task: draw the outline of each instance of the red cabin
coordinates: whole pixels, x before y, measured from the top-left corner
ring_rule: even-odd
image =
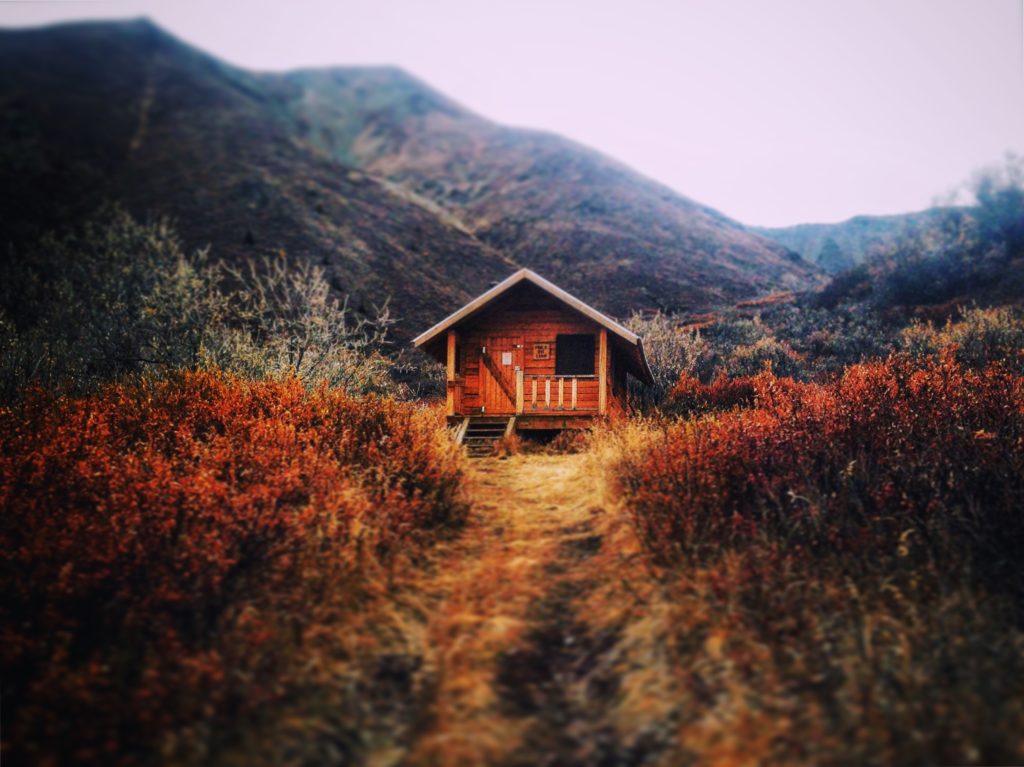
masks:
[[[595,417],[626,412],[627,375],[646,383],[653,383],[641,339],[620,324],[529,270],[523,268],[417,337],[413,343],[447,366],[447,413],[451,424],[460,426],[460,437],[475,423],[503,427],[508,434],[514,429],[565,429],[589,427]]]

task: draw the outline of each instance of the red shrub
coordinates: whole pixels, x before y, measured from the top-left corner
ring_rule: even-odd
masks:
[[[754,404],[755,390],[753,377],[740,377],[731,379],[723,375],[718,376],[711,384],[703,384],[698,378],[684,374],[669,393],[666,404],[666,411],[681,415],[688,415],[697,413],[732,409],[738,407],[749,407]]]
[[[648,546],[665,559],[765,538],[783,542],[790,551],[818,547],[895,552],[908,535],[926,543],[932,555],[951,548],[970,548],[984,568],[1010,565],[1024,548],[1024,522],[1017,511],[1024,492],[1024,385],[1021,378],[994,367],[980,372],[964,370],[948,356],[937,362],[917,363],[901,358],[854,366],[838,381],[830,385],[803,384],[765,374],[754,377],[756,408],[676,424],[658,448],[624,466],[624,478],[630,506]]]
[[[354,399],[326,388],[309,394],[298,381],[247,383],[217,374],[189,373],[165,382],[112,385],[89,397],[56,400],[38,392],[14,410],[0,411],[0,539],[5,597],[0,616],[7,736],[59,740],[73,725],[77,746],[64,756],[78,761],[107,758],[147,739],[175,713],[165,710],[171,698],[216,684],[225,672],[208,642],[249,604],[290,620],[308,610],[311,585],[357,577],[359,560],[368,554],[385,555],[398,543],[461,517],[459,459],[437,436],[437,415],[384,399]],[[85,723],[101,715],[119,722],[120,732],[93,721],[97,731],[90,733]],[[260,631],[245,631],[244,640],[259,643]]]

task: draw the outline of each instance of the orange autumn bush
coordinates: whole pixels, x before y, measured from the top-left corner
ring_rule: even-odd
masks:
[[[748,407],[754,404],[755,393],[754,378],[749,376],[730,378],[721,374],[710,384],[703,384],[698,377],[683,374],[669,393],[664,408],[667,413],[679,415],[688,415],[716,410],[726,410],[738,407]]]
[[[665,594],[671,718],[663,737],[681,757],[697,753],[710,761],[791,764],[1020,764],[1024,756],[1019,734],[1024,726],[1024,584],[1019,563],[1024,551],[1024,378],[1001,366],[965,369],[950,350],[933,360],[900,357],[854,366],[832,384],[801,383],[764,373],[753,378],[754,406],[661,424],[617,455],[616,480]]]
[[[325,601],[357,600],[360,580],[400,549],[462,519],[461,458],[439,434],[437,413],[386,399],[356,399],[325,387],[309,393],[298,380],[248,382],[218,373],[192,372],[161,381],[108,385],[91,396],[58,399],[39,391],[0,413],[0,541],[5,552],[2,570],[5,593],[0,615],[6,741],[20,744],[37,761],[132,761],[176,729],[241,722],[277,695],[284,647],[299,641]]]
[[[753,378],[756,407],[670,426],[663,441],[646,455],[627,460],[622,479],[638,526],[651,549],[666,558],[767,538],[813,549],[819,547],[895,551],[902,536],[915,536],[939,552],[956,541],[969,541],[981,566],[1009,566],[1024,544],[1024,519],[1016,512],[1024,490],[1024,379],[995,365],[980,371],[965,370],[948,354],[937,361],[917,362],[903,358],[852,366],[832,384],[801,383],[764,373]]]

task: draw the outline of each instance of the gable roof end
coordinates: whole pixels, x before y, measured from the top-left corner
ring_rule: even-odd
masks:
[[[637,378],[651,384],[653,380],[640,337],[609,317],[529,269],[524,268],[516,272],[433,326],[412,341],[414,347],[422,347],[456,324],[474,314],[503,294],[520,283],[525,281],[533,284],[561,301],[606,329],[631,346],[636,347],[641,365]]]

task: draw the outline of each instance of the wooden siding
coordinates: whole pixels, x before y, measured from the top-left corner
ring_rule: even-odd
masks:
[[[447,332],[446,351],[446,415],[452,415],[461,411],[460,390],[456,383],[457,374],[456,353],[458,339],[456,331]]]
[[[522,364],[522,335],[510,333],[481,335],[475,349],[480,362],[477,367],[467,372],[467,378],[472,374],[476,383],[479,403],[486,408],[486,412],[495,414],[514,413],[516,409],[516,368]],[[503,357],[508,359],[508,364],[503,364]],[[486,347],[487,351],[486,356],[481,350]]]
[[[523,374],[523,412],[529,414],[546,410],[545,403],[557,404],[558,388],[556,369],[556,337],[561,334],[595,334],[594,377],[575,378],[575,412],[585,416],[597,414],[600,406],[599,381],[603,377],[608,381],[608,411],[616,412],[624,408],[624,386],[615,387],[617,369],[625,371],[620,363],[616,369],[616,351],[610,343],[605,346],[605,375],[601,376],[600,366],[602,345],[597,341],[603,329],[596,323],[547,296],[527,291],[517,291],[516,295],[499,300],[486,312],[460,326],[458,336],[461,366],[456,375],[461,383],[461,414],[479,413],[481,405],[490,402],[487,413],[515,412],[515,401],[510,402],[503,411],[492,410],[495,401],[486,370],[482,374],[481,349],[489,340],[514,338],[521,346],[513,356],[514,364],[503,369],[515,380],[515,367],[520,364]],[[572,401],[572,380],[566,379],[562,388],[563,409],[569,412]],[[534,359],[534,344],[549,344],[550,353],[546,359]],[[537,401],[533,397],[533,381],[538,383]],[[546,379],[550,380],[550,395],[546,395]]]
[[[607,414],[614,417],[626,414],[627,410],[627,375],[626,368],[621,359],[612,347],[609,356],[609,370],[608,377],[609,389]]]
[[[475,325],[483,314],[493,313],[497,306],[513,307],[534,304],[533,309],[559,307],[608,331],[609,356],[614,354],[627,372],[648,385],[653,382],[641,341],[636,334],[527,269],[521,270],[453,313],[416,338],[413,344],[444,364],[446,360],[446,332]],[[462,388],[461,379],[452,385],[460,393]]]

